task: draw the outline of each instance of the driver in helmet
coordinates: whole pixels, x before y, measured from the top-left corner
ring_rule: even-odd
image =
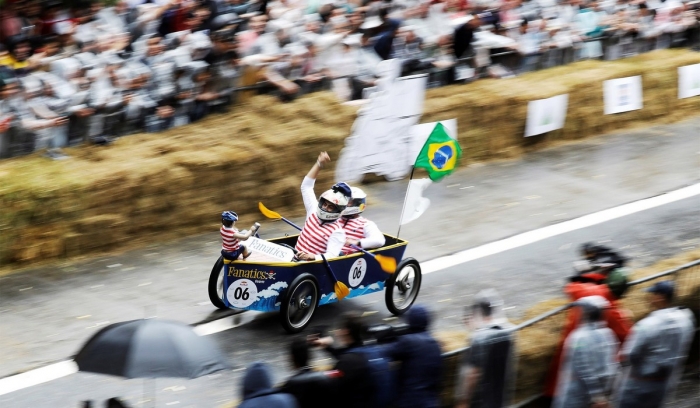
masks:
[[[245,260],[250,254],[246,247],[239,242],[244,241],[257,232],[260,226],[260,224],[256,222],[245,234],[241,234],[234,226],[235,222],[239,219],[236,213],[232,211],[224,211],[222,214],[222,226],[220,230],[222,241],[222,249],[221,253],[225,260],[237,260],[242,253]]]
[[[340,223],[345,231],[346,237],[346,243],[342,250],[345,255],[358,251],[349,245],[354,245],[366,249],[379,248],[385,244],[385,238],[375,223],[361,216],[366,207],[366,195],[363,190],[357,187],[352,187],[351,190],[352,197],[342,215]]]
[[[320,152],[317,161],[306,175],[301,185],[302,196],[307,214],[306,220],[295,247],[297,251],[296,258],[305,261],[321,260],[323,255],[327,258],[334,258],[339,256],[346,241],[346,235],[342,227],[338,222],[342,212],[346,208],[351,194],[350,187],[344,183],[337,183],[330,189],[324,192],[317,201],[314,191],[314,185],[320,170],[324,164],[330,162],[330,158],[326,152]]]

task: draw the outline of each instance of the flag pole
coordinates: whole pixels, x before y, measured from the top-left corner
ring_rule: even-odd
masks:
[[[400,222],[402,221],[405,209],[406,203],[408,196],[408,192],[410,188],[410,182],[412,179],[414,174],[415,168],[415,164],[412,168],[408,184],[406,193],[404,199],[404,201],[401,214],[400,216],[399,225],[396,237],[398,239],[399,237],[402,223]]]

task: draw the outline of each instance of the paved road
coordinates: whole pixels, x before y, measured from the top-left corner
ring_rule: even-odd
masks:
[[[404,228],[401,235],[411,241],[407,254],[423,261],[692,184],[700,181],[700,118],[682,124],[607,136],[540,152],[517,161],[490,164],[464,169],[426,191],[434,204],[422,218]],[[218,236],[214,233],[167,244],[155,244],[139,250],[80,263],[67,263],[0,277],[0,377],[69,357],[98,328],[111,322],[156,315],[192,323],[214,317],[205,289],[208,272],[217,255]],[[437,311],[439,329],[457,329],[462,306],[481,288],[497,286],[507,300],[512,317],[534,302],[556,296],[580,242],[593,240],[614,245],[633,258],[636,265],[642,265],[700,245],[697,220],[700,215],[698,196],[548,239],[530,245],[426,275],[419,300]],[[144,388],[139,380],[124,381],[107,377],[78,374],[0,397],[0,407],[76,406],[81,399],[103,399],[115,395],[130,395],[134,403]],[[273,315],[247,313],[234,318],[254,320],[240,327],[213,335],[239,368],[260,357],[274,364],[280,380],[288,369],[283,347],[288,341]],[[234,389],[241,371],[190,381],[158,380],[159,406],[176,401],[185,406],[217,406],[234,397]],[[368,185],[371,201],[369,214],[386,232],[395,228],[406,182]],[[314,324],[330,323],[333,317],[343,310],[360,308],[368,312],[368,320],[379,321],[389,317],[380,293],[320,309]],[[269,236],[291,231],[282,224],[264,222],[264,230]],[[254,218],[246,215],[245,224]]]

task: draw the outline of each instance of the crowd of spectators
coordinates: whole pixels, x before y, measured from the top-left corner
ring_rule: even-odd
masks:
[[[108,143],[115,137],[138,131],[154,132],[200,120],[211,112],[226,111],[243,79],[259,84],[257,92],[276,94],[284,102],[303,94],[331,88],[343,99],[361,99],[378,78],[377,65],[382,59],[400,59],[403,74],[430,73],[429,87],[486,76],[503,77],[584,58],[616,58],[653,49],[684,45],[697,40],[698,16],[696,0],[312,0],[119,0],[110,7],[98,1],[4,0],[0,14],[0,158],[45,149],[50,158],[66,158],[59,148],[81,142]]]
[[[575,263],[576,270],[563,290],[573,300],[562,335],[562,342],[552,365],[555,376],[548,405],[557,408],[660,408],[671,399],[679,380],[695,334],[695,319],[690,309],[674,306],[676,289],[673,281],[658,281],[646,289],[651,313],[634,325],[629,314],[617,302],[626,293],[626,258],[610,248],[588,243],[581,247],[582,261]],[[271,372],[264,363],[253,363],[242,382],[242,408],[267,407],[275,400],[280,408],[312,408],[332,405],[338,407],[436,408],[444,405],[442,383],[451,376],[441,354],[439,343],[430,334],[431,315],[425,307],[415,304],[408,312],[405,324],[393,327],[385,325],[365,327],[361,314],[351,312],[344,315],[332,337],[322,329],[319,333],[293,339],[289,357],[296,372],[279,386],[274,386]],[[464,321],[469,332],[469,346],[463,354],[459,379],[455,384],[454,407],[502,408],[511,404],[516,370],[516,327],[509,323],[503,312],[505,304],[495,290],[489,289],[478,293],[465,311]],[[327,351],[336,363],[324,371],[312,370],[310,360],[314,348]]]
[[[312,408],[328,406],[347,408],[435,408],[445,406],[443,382],[450,375],[442,357],[439,344],[429,331],[430,313],[422,305],[414,305],[407,315],[406,323],[386,331],[386,325],[365,328],[361,314],[351,312],[343,315],[332,337],[325,333],[296,338],[291,342],[290,359],[295,373],[276,387],[271,370],[265,363],[257,362],[250,366],[241,383],[242,408],[275,407],[294,408]],[[675,288],[673,281],[659,281],[647,289],[652,313],[632,327],[622,342],[608,323],[613,306],[606,297],[596,294],[580,297],[571,305],[577,321],[564,339],[561,360],[555,360],[557,375],[554,397],[544,405],[559,408],[660,408],[671,399],[680,378],[695,333],[693,313],[687,308],[673,307]],[[503,315],[504,304],[495,290],[489,289],[476,295],[474,303],[465,310],[465,322],[470,332],[469,347],[463,355],[459,379],[455,384],[454,407],[504,408],[511,405],[516,371],[515,351],[517,347],[514,327]],[[336,363],[322,371],[311,367],[311,357],[314,349],[326,351]],[[575,284],[588,285],[591,293],[597,291],[592,287],[612,285],[575,279]]]

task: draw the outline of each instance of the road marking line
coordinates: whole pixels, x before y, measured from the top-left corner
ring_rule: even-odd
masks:
[[[72,360],[68,360],[43,367],[0,380],[0,395],[4,395],[16,391],[44,383],[76,373],[78,370],[77,366]]]
[[[194,330],[198,335],[203,336],[209,335],[217,333],[241,326],[248,323],[262,312],[256,312],[248,311],[248,312],[239,314],[207,323],[195,327]]]
[[[700,194],[700,183],[660,195],[626,204],[542,228],[516,235],[512,237],[490,243],[425,262],[421,266],[422,274],[432,273],[461,264],[523,246],[569,232],[599,224],[639,212],[692,197]]]
[[[524,233],[508,238],[439,258],[424,262],[421,268],[423,274],[433,273],[450,267],[526,245],[568,232],[599,224],[635,213],[692,197],[700,194],[700,183],[674,191],[612,208],[546,227]],[[78,372],[77,366],[71,359],[5,378],[0,379],[0,396],[16,391],[58,379]],[[249,312],[217,320],[194,327],[194,331],[201,336],[214,334],[244,325],[255,319],[260,312]],[[90,328],[110,323],[100,322]],[[395,316],[382,320],[387,321],[394,320]]]

